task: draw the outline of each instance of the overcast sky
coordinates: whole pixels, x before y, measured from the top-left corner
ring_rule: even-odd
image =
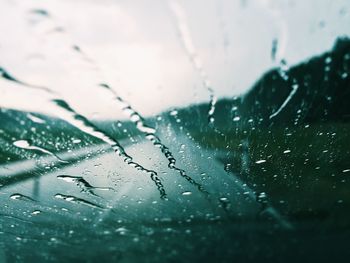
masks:
[[[279,60],[284,59],[292,65],[330,49],[338,36],[350,36],[350,1],[346,0],[206,0],[124,0],[0,0],[0,66],[24,82],[50,88],[67,101],[78,111],[90,117],[101,118],[119,118],[123,116],[107,91],[98,87],[98,83],[105,82],[110,84],[116,92],[144,115],[150,115],[172,107],[177,107],[209,100],[210,93],[204,83],[210,84],[216,97],[232,97],[246,92],[265,71],[277,65]],[[49,94],[33,90],[0,79],[0,107],[12,108],[50,113]],[[270,56],[273,40],[277,39],[277,50],[275,62]],[[47,10],[49,17],[32,10]],[[79,46],[82,52],[73,49],[74,44]]]

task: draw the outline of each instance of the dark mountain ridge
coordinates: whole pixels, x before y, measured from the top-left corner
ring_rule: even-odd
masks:
[[[214,116],[215,120],[212,126],[220,130],[230,130],[252,124],[261,126],[298,125],[317,122],[324,122],[345,121],[350,120],[350,38],[338,38],[332,50],[293,67],[284,72],[279,68],[273,69],[264,74],[246,94],[233,99],[225,98],[218,100]],[[178,110],[176,117],[170,116],[170,120],[180,119],[183,126],[191,130],[195,129],[208,130],[208,113],[209,107],[208,103],[202,103]],[[164,115],[169,116],[169,111]]]

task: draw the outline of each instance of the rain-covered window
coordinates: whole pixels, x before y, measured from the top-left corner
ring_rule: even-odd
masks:
[[[341,262],[350,257],[350,2],[346,0],[130,0],[0,0],[0,262]]]

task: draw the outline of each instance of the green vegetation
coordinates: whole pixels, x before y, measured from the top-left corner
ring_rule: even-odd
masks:
[[[228,169],[239,176],[256,191],[266,193],[270,202],[286,215],[293,219],[320,219],[327,221],[332,217],[332,223],[349,226],[350,218],[350,171],[346,172],[350,167],[350,142],[350,123],[326,123],[322,124],[314,124],[289,128],[276,127],[272,128],[249,128],[245,130],[238,129],[221,135],[217,132],[205,134],[193,134],[196,139],[208,148],[217,151],[226,151],[233,153],[222,160]]]

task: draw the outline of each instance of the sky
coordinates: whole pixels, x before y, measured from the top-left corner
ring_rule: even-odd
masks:
[[[331,49],[337,36],[350,36],[350,1],[343,0],[190,0],[57,0],[0,0],[0,66],[25,83],[50,89],[55,94],[0,79],[0,107],[54,114],[50,99],[59,97],[65,100],[77,111],[91,118],[121,118],[125,117],[110,92],[100,87],[99,83],[108,83],[114,91],[143,115],[149,116],[170,108],[182,107],[194,103],[209,102],[211,94],[218,98],[240,95],[248,91],[264,72],[278,65],[283,58],[290,66]],[[270,54],[274,41],[277,45],[275,60]]]

